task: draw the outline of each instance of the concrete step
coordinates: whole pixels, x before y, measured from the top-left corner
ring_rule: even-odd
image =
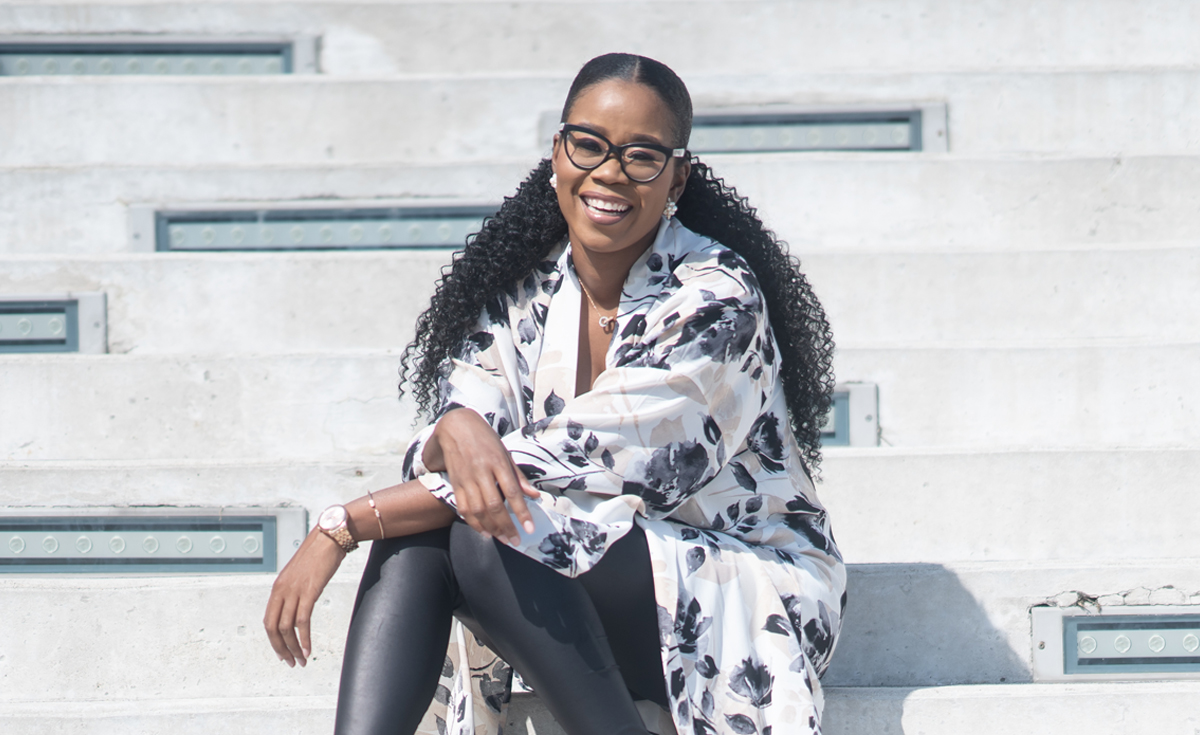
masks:
[[[0,355],[0,405],[17,420],[0,423],[0,460],[91,459],[298,458],[323,460],[400,452],[413,429],[411,408],[395,400],[399,351],[260,356]],[[1018,344],[935,348],[849,349],[839,352],[834,365],[839,379],[875,382],[879,386],[882,441],[888,446],[977,448],[1195,447],[1200,438],[1194,365],[1200,357],[1200,345],[1129,344],[1113,346],[1032,347]]]
[[[819,496],[830,512],[836,536],[846,559],[856,563],[930,563],[1156,559],[1174,557],[1200,558],[1200,544],[1191,521],[1200,511],[1192,480],[1200,473],[1200,451],[1189,450],[951,451],[831,448],[825,452]],[[0,463],[0,506],[187,506],[202,503],[218,507],[299,505],[313,517],[323,508],[402,481],[401,458],[366,457],[340,462],[266,460],[118,461],[22,461]]]
[[[307,668],[287,669],[271,651],[261,624],[272,575],[102,577],[62,575],[0,577],[0,610],[6,623],[0,634],[0,707],[51,699],[65,703],[95,700],[324,696],[336,694],[346,629],[365,554],[352,554],[317,604],[313,625],[314,656]],[[1073,605],[1082,593],[1099,598],[1103,606],[1200,603],[1200,566],[1194,558],[1118,562],[850,565],[849,602],[841,640],[824,683],[833,687],[917,686],[1026,683],[1032,681],[1030,607],[1037,605]]]
[[[713,170],[750,199],[770,226],[801,255],[818,251],[962,251],[1190,247],[1200,238],[1200,220],[1194,212],[1200,189],[1200,157],[1047,158],[1043,157],[927,157],[920,154],[712,155]],[[533,157],[464,165],[331,165],[308,167],[85,167],[0,169],[0,253],[113,253],[145,248],[129,239],[129,204],[148,203],[449,197],[497,201],[512,193],[537,160]]]
[[[917,735],[956,735],[965,731],[978,735],[1052,735],[1081,731],[1108,733],[1116,722],[1132,732],[1168,735],[1192,735],[1200,719],[1194,713],[1194,701],[1200,694],[1200,684],[1192,682],[963,686],[916,688],[827,688],[823,731],[828,735]],[[0,725],[10,735],[40,735],[51,732],[79,735],[157,735],[166,732],[194,735],[273,732],[306,734],[328,733],[333,725],[334,697],[252,697],[174,700],[122,700],[103,702],[0,704]],[[536,695],[514,695],[504,732],[519,735],[563,735]]]
[[[1200,453],[1195,450],[1108,450],[1091,448],[1075,451],[943,451],[829,448],[825,453],[819,496],[830,513],[837,540],[847,560],[856,563],[949,563],[957,561],[1060,561],[1085,558],[1091,561],[1183,557],[1200,558],[1200,543],[1191,520],[1200,512],[1200,500],[1193,499],[1194,479],[1200,471]]]
[[[1120,722],[1126,732],[1193,735],[1200,718],[1195,715],[1195,699],[1200,693],[1200,684],[1193,682],[1050,685],[1006,685],[911,688],[857,688],[827,687],[823,731],[827,735],[956,735],[967,732],[977,735],[1059,735],[1064,732],[1114,732],[1113,725]],[[505,732],[517,735],[560,735],[564,733],[534,695],[515,695]]]
[[[102,291],[107,294],[109,351],[115,353],[172,353],[219,350],[225,353],[244,353],[393,348],[406,345],[449,256],[448,250],[383,252],[152,254],[97,256],[0,256],[0,294]],[[1000,341],[1050,342],[1065,339],[1143,339],[1180,341],[1200,339],[1200,323],[1180,316],[1200,312],[1200,249],[1183,247],[1161,249],[976,253],[816,253],[804,255],[802,266],[827,310],[839,346],[858,347]]]
[[[7,735],[42,735],[46,733],[81,735],[225,735],[260,733],[292,733],[296,735],[323,735],[333,731],[336,695],[311,695],[307,696],[236,696],[200,699],[130,699],[0,703],[0,727]]]
[[[174,0],[131,3],[26,2],[0,4],[0,31],[7,33],[304,33],[320,35],[322,71],[333,74],[552,72],[572,75],[587,58],[621,47],[662,59],[682,73],[719,72],[758,74],[782,68],[805,72],[884,69],[915,70],[955,70],[1197,65],[1200,52],[1190,41],[1200,35],[1200,14],[1188,0],[1159,0],[1133,4],[1119,0],[1089,2],[1084,13],[1076,3],[1017,0],[994,6],[931,0],[912,7],[883,2],[780,2],[727,0],[689,3],[686,11],[670,1],[613,4],[614,11],[568,2],[479,3],[475,2],[305,2],[303,14],[275,2],[185,3]],[[672,27],[675,34],[634,33],[620,19],[635,9],[646,28]]]
[[[0,150],[0,166],[252,164],[319,165],[324,163],[463,162],[506,156],[539,156],[548,148],[537,132],[541,113],[558,114],[572,77],[422,77],[393,80],[301,76],[295,77],[160,79],[154,77],[6,78],[0,81],[0,109],[8,108],[0,132],[10,143]],[[1060,155],[1193,155],[1200,152],[1200,122],[1194,92],[1200,85],[1200,71],[1139,71],[918,74],[766,74],[697,76],[687,79],[698,108],[777,104],[791,105],[934,100],[948,103],[952,154],[1045,153]]]

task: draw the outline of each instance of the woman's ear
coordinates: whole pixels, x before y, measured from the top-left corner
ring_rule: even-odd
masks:
[[[674,170],[672,185],[669,196],[672,201],[678,202],[684,191],[688,179],[690,175],[691,167],[690,161],[683,159],[678,162]]]

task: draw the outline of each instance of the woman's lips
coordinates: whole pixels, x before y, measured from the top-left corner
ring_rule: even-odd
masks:
[[[634,208],[629,203],[614,199],[589,195],[580,195],[586,213],[591,220],[598,224],[614,224],[624,218]]]

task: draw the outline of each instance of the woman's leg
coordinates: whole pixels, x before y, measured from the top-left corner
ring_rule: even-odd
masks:
[[[454,523],[450,535],[450,559],[463,598],[493,648],[533,686],[564,730],[571,735],[643,735],[646,731],[611,650],[599,615],[583,584],[492,540],[486,540],[463,523]],[[657,658],[657,633],[650,651]],[[648,600],[653,611],[653,589]]]
[[[434,694],[448,644],[452,612],[459,599],[449,559],[450,528],[442,529],[374,542],[359,590],[348,635],[340,683],[335,735],[410,735],[415,731]]]
[[[643,529],[635,525],[633,529],[610,547],[597,565],[578,578],[588,592],[607,634],[609,643],[626,685],[637,698],[651,700],[665,709],[669,709],[661,656],[657,609],[654,594],[653,575],[648,548]]]

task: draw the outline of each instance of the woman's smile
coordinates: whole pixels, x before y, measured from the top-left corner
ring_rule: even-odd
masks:
[[[620,221],[634,209],[631,204],[619,198],[595,193],[580,194],[581,200],[585,206],[589,217],[592,221],[600,225],[614,224]]]

